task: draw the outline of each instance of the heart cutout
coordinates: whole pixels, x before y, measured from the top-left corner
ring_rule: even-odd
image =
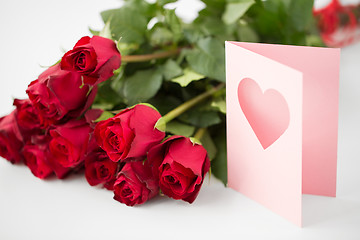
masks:
[[[253,79],[245,78],[240,81],[238,88],[238,100],[241,108],[246,118],[262,146],[264,150],[270,146],[285,132],[289,125],[290,119],[290,112],[286,100],[281,94],[281,93],[274,89],[268,89],[263,93],[259,85]]]

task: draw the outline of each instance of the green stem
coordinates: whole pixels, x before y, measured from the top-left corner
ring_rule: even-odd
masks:
[[[188,110],[200,102],[209,97],[224,87],[225,85],[226,84],[222,83],[217,86],[213,88],[212,88],[205,92],[197,96],[196,97],[185,102],[168,113],[162,117],[165,121],[166,123],[169,122],[180,115]]]
[[[201,141],[201,140],[207,129],[205,128],[199,128],[195,134],[194,137],[195,138]]]
[[[181,48],[178,48],[167,51],[143,55],[132,55],[122,56],[122,62],[141,62],[164,58],[179,54],[181,50]]]
[[[225,87],[225,83],[222,83],[217,86],[208,90],[205,92],[197,96],[196,97],[185,102],[171,111],[169,112],[161,118],[159,120],[156,124],[155,127],[161,131],[165,131],[166,127],[166,123],[167,123],[174,119],[191,108],[196,105],[200,102],[207,98],[211,96],[218,91]]]

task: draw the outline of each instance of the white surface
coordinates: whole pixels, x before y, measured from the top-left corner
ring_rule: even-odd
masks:
[[[192,239],[360,239],[360,140],[360,69],[359,65],[360,43],[343,49],[341,63],[338,183],[338,198],[303,196],[304,228],[299,228],[277,215],[233,190],[226,188],[213,177],[210,182],[206,180],[197,200],[191,205],[184,202],[159,197],[141,206],[135,207],[128,207],[112,199],[112,192],[89,186],[82,175],[76,175],[62,181],[58,180],[43,181],[35,178],[25,166],[12,165],[4,159],[0,159],[0,239],[127,239]],[[50,65],[62,56],[61,48],[70,49],[81,36],[88,34],[87,26],[97,29],[103,27],[98,13],[103,10],[119,6],[119,2],[115,0],[65,0],[59,1],[33,0],[31,1],[0,1],[0,30],[2,31],[0,41],[0,70],[1,74],[0,101],[0,116],[9,113],[12,109],[12,97],[25,97],[25,90],[28,84],[44,70],[39,65]],[[200,8],[199,4],[192,5],[195,0],[187,0],[182,3],[179,11],[186,17],[194,17],[194,8]]]

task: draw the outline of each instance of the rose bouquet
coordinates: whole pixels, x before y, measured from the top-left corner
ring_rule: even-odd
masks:
[[[53,175],[61,179],[84,168],[87,181],[92,186],[98,185],[114,192],[114,199],[129,206],[143,203],[159,194],[192,203],[198,195],[206,174],[210,171],[226,184],[227,178],[225,128],[225,82],[224,40],[232,40],[307,45],[322,44],[312,17],[313,0],[271,1],[259,1],[249,0],[233,1],[203,0],[205,7],[191,24],[185,24],[167,5],[177,0],[158,0],[152,3],[140,0],[127,0],[121,8],[101,12],[105,25],[101,31],[90,30],[94,37],[82,37],[58,62],[44,71],[36,80],[31,82],[26,91],[28,99],[14,99],[15,110],[0,119],[0,155],[12,163],[24,162],[35,176],[44,179]]]
[[[88,109],[93,103],[99,84],[113,75],[113,71],[120,67],[121,58],[114,41],[98,36],[84,37],[77,42],[73,49],[64,54],[60,62],[49,68],[40,75],[38,79],[30,83],[26,91],[30,99],[23,100],[15,99],[13,104],[17,107],[12,113],[0,119],[1,155],[12,163],[24,162],[35,176],[44,179],[54,173],[60,179],[85,166],[85,176],[91,186],[101,184],[106,188],[114,191],[114,199],[131,206],[142,203],[159,194],[159,189],[167,196],[177,199],[182,199],[190,203],[194,201],[200,189],[204,176],[208,172],[210,165],[206,150],[198,143],[183,136],[173,136],[165,140],[165,121],[154,107],[148,104],[137,104],[120,111],[115,115],[101,121],[104,117],[102,109]]]

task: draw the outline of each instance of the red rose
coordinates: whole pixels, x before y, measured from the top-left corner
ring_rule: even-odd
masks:
[[[66,115],[69,117],[75,118],[82,114],[92,103],[96,93],[96,89],[93,89],[88,96],[89,86],[82,86],[81,76],[79,73],[60,70],[60,64],[58,64],[51,67],[41,74],[38,79],[30,83],[26,91],[36,110],[38,111],[41,122],[44,127],[58,122],[63,119]]]
[[[18,125],[16,119],[17,110],[15,110],[8,115],[0,118],[0,156],[8,160],[13,163],[17,163],[22,161],[22,156],[20,153],[24,145],[24,140]]]
[[[30,141],[24,146],[23,151],[24,161],[31,171],[33,175],[41,179],[43,179],[51,175],[53,172],[49,159],[48,138],[44,135],[34,135]]]
[[[148,154],[148,162],[152,167],[154,176],[157,176],[159,180],[159,185],[162,192],[169,197],[176,199],[181,199],[190,203],[192,203],[196,198],[203,182],[204,176],[208,171],[210,166],[210,162],[206,151],[202,145],[192,143],[190,139],[182,136],[173,136],[162,143],[152,148]]]
[[[85,84],[94,85],[104,81],[113,76],[113,71],[119,68],[121,63],[121,57],[119,52],[115,44],[112,40],[98,36],[94,36],[91,38],[87,36],[80,39],[76,44],[73,49],[67,52],[63,57],[61,61],[61,68],[65,70],[75,71],[80,73],[83,75]]]
[[[31,135],[35,134],[39,132],[41,126],[37,112],[32,103],[29,99],[24,100],[14,99],[13,105],[16,106],[17,112],[16,116],[18,125],[19,126],[21,130],[23,135]]]
[[[118,175],[116,181],[114,185],[114,199],[129,206],[133,206],[137,204],[143,204],[143,203],[157,195],[159,191],[159,188],[157,184],[157,181],[152,174],[151,168],[146,164],[144,165],[142,161],[136,162],[127,162]]]
[[[317,17],[319,29],[324,34],[331,34],[335,31],[336,31],[339,25],[339,20],[337,14],[337,13],[341,7],[341,6],[338,1],[333,1],[330,3],[324,8],[318,10],[314,10],[313,12],[315,17]]]
[[[109,157],[113,161],[119,161],[142,160],[146,155],[149,149],[155,145],[161,142],[165,135],[165,133],[158,130],[154,127],[156,123],[161,116],[159,112],[148,106],[139,104],[134,107],[126,109],[115,116],[104,121],[101,121],[96,125],[94,133],[97,143],[102,149],[106,151]]]
[[[92,130],[88,123],[83,119],[79,120],[71,120],[66,123],[62,125],[54,126],[54,129],[50,130],[50,134],[52,138],[49,145],[51,155],[54,162],[58,163],[62,166],[66,168],[73,168],[78,166],[83,163],[86,154],[88,150],[89,135]]]
[[[91,186],[94,186],[103,183],[105,188],[109,190],[113,190],[113,186],[115,181],[118,168],[118,164],[110,160],[106,153],[102,149],[98,148],[98,149],[90,153],[85,159],[85,175],[88,182]]]

